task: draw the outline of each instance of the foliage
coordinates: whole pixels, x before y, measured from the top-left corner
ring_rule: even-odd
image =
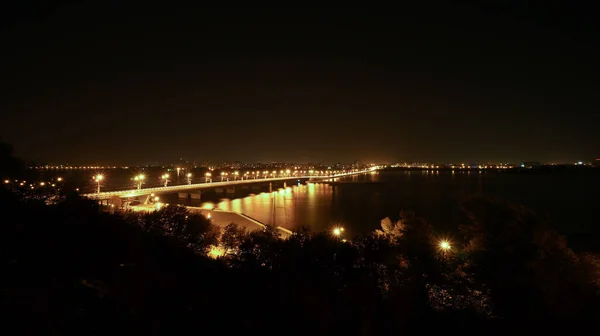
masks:
[[[375,230],[375,234],[386,238],[393,242],[394,242],[401,238],[403,234],[404,229],[405,229],[404,225],[401,219],[394,224],[389,217],[385,217],[387,218],[382,219],[380,225],[381,223],[381,229]]]
[[[567,245],[565,238],[549,228],[548,224],[529,209],[509,203],[485,198],[473,198],[463,204],[463,209],[472,222],[460,227],[466,238],[464,270],[474,283],[485,284],[489,287],[493,302],[498,314],[507,319],[572,318],[583,318],[597,312],[597,298],[594,293],[592,269],[575,254]]]
[[[242,243],[245,239],[247,235],[246,229],[234,223],[229,223],[222,231],[220,239],[220,245],[225,249],[225,255],[232,252],[236,252],[239,248]]]
[[[115,330],[137,334],[180,334],[199,327],[227,334],[281,332],[281,325],[291,326],[297,334],[399,334],[412,331],[427,333],[442,325],[445,333],[464,328],[465,323],[488,323],[489,316],[498,316],[509,322],[525,318],[591,318],[597,311],[597,287],[592,287],[586,261],[567,248],[566,242],[537,217],[520,207],[483,200],[473,200],[464,207],[473,222],[461,228],[467,242],[464,250],[452,250],[452,258],[440,258],[435,246],[435,233],[429,224],[411,212],[402,212],[400,222],[383,221],[381,231],[344,242],[326,233],[314,233],[304,226],[287,239],[281,239],[275,226],[249,232],[232,223],[219,231],[208,219],[177,206],[169,206],[152,213],[109,213],[101,211],[97,203],[69,194],[53,205],[40,200],[25,199],[0,188],[0,210],[4,215],[0,229],[0,265],[2,269],[0,306],[6,313],[7,326],[28,334],[110,334]],[[208,248],[218,242],[229,251],[227,258],[211,259],[206,256]]]
[[[176,238],[194,251],[199,253],[206,254],[211,245],[217,245],[219,234],[218,228],[213,225],[207,218],[200,214],[191,214],[185,207],[177,205],[169,205],[156,211],[140,215],[136,219],[141,228],[145,231],[155,234]]]
[[[26,175],[24,162],[18,158],[14,156],[14,151],[11,145],[0,140],[0,178],[3,180],[7,178],[12,179],[19,178]]]

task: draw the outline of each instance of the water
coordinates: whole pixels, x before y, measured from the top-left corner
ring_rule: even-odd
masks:
[[[375,174],[354,176],[341,179],[345,183],[336,185],[324,184],[293,185],[286,189],[269,193],[266,186],[259,190],[237,188],[235,195],[227,196],[203,191],[202,200],[179,200],[176,195],[165,195],[164,200],[171,203],[199,206],[217,206],[222,209],[241,212],[262,222],[281,226],[292,230],[304,225],[310,225],[313,230],[322,231],[338,225],[343,226],[348,235],[367,233],[379,227],[381,219],[385,217],[398,218],[401,209],[411,209],[432,224],[438,231],[451,232],[467,220],[459,209],[460,202],[473,194],[480,194],[499,197],[531,207],[538,213],[551,219],[554,227],[569,238],[571,246],[597,249],[596,238],[600,231],[596,212],[600,198],[600,174],[596,172],[567,172],[528,174],[487,171],[456,172],[446,171],[435,172],[419,171],[382,171]],[[133,187],[131,177],[140,171],[115,169],[104,171],[106,182],[105,190]],[[62,176],[68,181],[76,181],[83,191],[93,191],[95,185],[90,181],[94,171],[50,172],[43,174],[44,178]],[[144,187],[160,185],[159,177],[162,171],[146,171],[149,180]],[[179,184],[173,171],[173,184]],[[194,176],[203,176],[203,172],[194,172]],[[186,183],[182,174],[179,183]]]
[[[264,223],[275,224],[292,230],[307,224],[315,231],[329,230],[335,226],[344,226],[348,235],[367,233],[379,227],[381,219],[385,217],[398,218],[402,209],[411,209],[432,224],[437,231],[452,232],[458,225],[467,221],[459,207],[461,201],[475,194],[498,197],[531,207],[539,214],[547,217],[557,229],[568,237],[573,244],[583,248],[594,248],[596,236],[600,231],[596,217],[597,202],[600,198],[600,174],[518,174],[491,172],[469,172],[385,171],[380,173],[343,178],[340,182],[352,182],[331,185],[324,183],[297,185],[276,191],[252,194],[244,193],[226,199],[224,195],[203,194],[203,199],[209,199],[213,202],[202,202],[195,200],[177,200],[175,195],[169,201],[199,206],[216,206],[224,210],[239,211]]]

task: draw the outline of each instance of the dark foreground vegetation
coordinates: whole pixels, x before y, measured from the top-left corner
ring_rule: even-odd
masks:
[[[160,334],[207,333],[230,334],[234,332],[303,334],[310,333],[355,335],[392,334],[403,331],[426,332],[436,330],[484,330],[488,333],[501,330],[496,326],[531,327],[541,331],[562,322],[587,323],[599,316],[597,277],[592,258],[576,254],[568,248],[564,239],[549,228],[533,213],[518,206],[482,199],[472,199],[463,205],[472,222],[459,228],[464,244],[455,243],[447,250],[438,248],[439,239],[428,224],[409,212],[403,213],[401,221],[382,220],[382,230],[346,242],[327,233],[312,233],[305,228],[286,240],[279,239],[275,228],[249,233],[234,225],[219,229],[202,216],[190,214],[183,207],[171,206],[150,214],[103,212],[95,202],[72,195],[50,198],[36,197],[1,189],[0,210],[2,214],[0,230],[2,308],[5,328],[19,334]],[[216,259],[206,256],[217,243],[221,245],[224,255]]]
[[[399,222],[383,219],[380,231],[346,241],[329,233],[314,233],[305,228],[283,241],[273,227],[249,233],[233,224],[219,229],[203,216],[188,213],[185,208],[170,206],[149,214],[112,212],[74,194],[53,194],[35,189],[11,190],[7,183],[0,190],[0,303],[2,311],[2,335],[91,335],[124,334],[130,335],[235,334],[364,335],[454,333],[498,334],[531,332],[552,334],[595,328],[595,318],[600,317],[597,258],[570,250],[565,239],[546,226],[545,222],[525,208],[499,201],[475,198],[463,203],[463,209],[470,219],[450,237],[439,236],[427,223],[410,212],[403,212]],[[7,146],[0,170],[0,175],[16,176],[21,165]],[[215,246],[219,246],[220,257],[213,259]],[[439,245],[446,238],[449,245]]]

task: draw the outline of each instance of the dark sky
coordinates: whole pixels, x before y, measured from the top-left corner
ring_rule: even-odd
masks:
[[[0,68],[4,94],[0,102],[0,137],[14,145],[18,155],[27,159],[52,162],[133,164],[156,161],[169,162],[181,157],[193,160],[290,161],[433,161],[437,162],[514,161],[582,161],[600,156],[599,41],[598,6],[555,1],[539,6],[527,1],[461,2],[419,1],[417,5],[372,9],[255,9],[175,8],[164,2],[161,7],[113,5],[100,1],[73,5],[22,2],[19,7],[2,11]]]

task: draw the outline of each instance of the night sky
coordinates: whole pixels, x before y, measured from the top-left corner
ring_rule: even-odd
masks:
[[[75,5],[63,4],[42,5],[25,1],[17,8],[1,11],[1,76],[4,88],[0,105],[0,138],[13,144],[19,157],[42,162],[84,164],[169,163],[181,157],[198,161],[229,161],[396,162],[400,161],[469,162],[543,161],[572,162],[600,157],[600,83],[599,6],[582,7],[571,1],[540,1],[542,7],[527,5],[528,1],[502,1],[482,3],[419,1],[420,5],[370,9],[231,9],[166,7],[172,2],[163,2],[161,7],[110,5],[104,0]]]

